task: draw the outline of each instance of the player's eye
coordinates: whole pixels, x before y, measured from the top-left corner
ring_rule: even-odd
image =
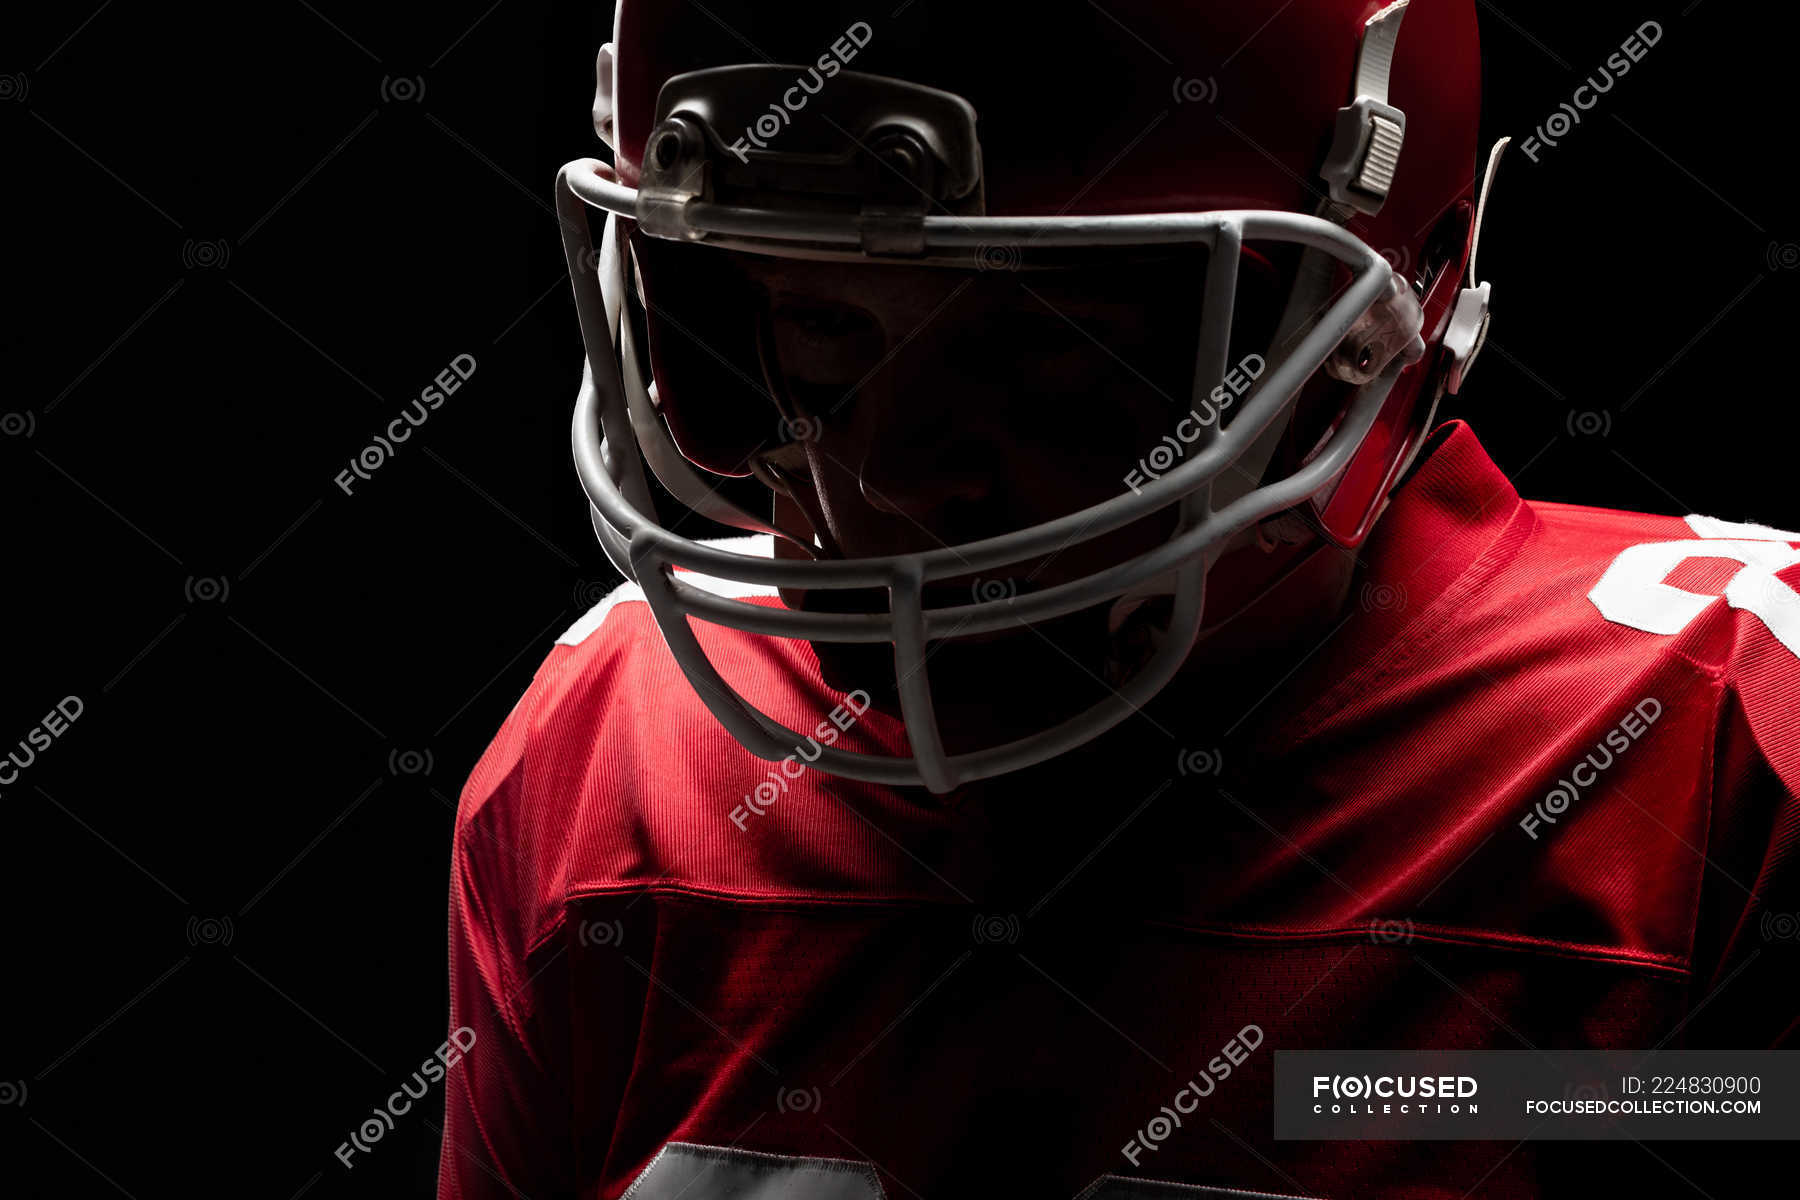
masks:
[[[880,326],[868,312],[848,305],[815,302],[789,301],[777,303],[772,312],[775,339],[782,369],[793,384],[849,387],[860,381],[879,361],[885,342]]]

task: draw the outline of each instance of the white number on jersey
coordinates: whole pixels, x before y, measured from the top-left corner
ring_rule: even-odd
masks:
[[[1800,534],[1749,524],[1734,523],[1692,514],[1686,521],[1700,539],[1635,545],[1618,554],[1588,596],[1606,620],[1656,634],[1677,634],[1721,595],[1728,606],[1754,614],[1789,651],[1800,657],[1800,593],[1777,577],[1777,573],[1800,562],[1800,550],[1786,543],[1800,542]],[[1669,574],[1683,562],[1698,558],[1727,559],[1742,565],[1719,594],[1696,592],[1665,583]]]

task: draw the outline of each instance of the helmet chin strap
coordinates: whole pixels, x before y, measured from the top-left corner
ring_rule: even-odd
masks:
[[[1471,224],[1467,271],[1442,342],[1445,364],[1430,394],[1424,420],[1419,424],[1422,430],[1396,472],[1395,478],[1404,482],[1428,439],[1424,435],[1432,428],[1438,407],[1444,394],[1457,395],[1486,339],[1489,326],[1491,287],[1486,281],[1476,283],[1476,252],[1485,217],[1488,198],[1504,153],[1510,143],[1510,137],[1501,137],[1491,147]]]

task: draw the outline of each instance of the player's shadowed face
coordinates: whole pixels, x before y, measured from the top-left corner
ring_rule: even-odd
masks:
[[[810,475],[807,500],[829,550],[846,557],[877,556],[954,546],[1051,520],[1125,494],[1133,468],[1191,409],[1203,260],[1192,256],[1087,269],[970,271],[907,266],[857,266],[742,256],[763,306],[764,374],[793,417]],[[952,639],[933,653],[930,670],[941,708],[980,691],[976,704],[991,703],[994,677],[1032,679],[1048,705],[1092,703],[1109,636],[1103,609],[975,643]],[[1090,541],[1073,542],[1000,578],[965,575],[927,588],[927,606],[947,606],[1038,589],[1088,574],[1165,541],[1175,515],[1162,513]],[[886,647],[819,647],[822,663],[843,682],[890,670]],[[886,596],[817,591],[805,597],[809,608],[885,609]]]
[[[1121,495],[1134,465],[1189,410],[1196,340],[1198,265],[1186,261],[1050,271],[978,271],[744,259],[767,307],[770,381],[796,411],[820,510],[839,553],[853,558],[931,549],[1028,527]],[[1165,522],[1145,523],[1092,542],[1074,544],[1029,566],[1012,583],[1027,589],[1066,580],[1145,547],[1164,534]]]

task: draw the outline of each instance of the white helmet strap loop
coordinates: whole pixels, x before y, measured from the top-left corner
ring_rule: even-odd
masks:
[[[1453,395],[1458,393],[1485,342],[1489,328],[1491,287],[1477,275],[1477,253],[1489,195],[1505,150],[1511,139],[1503,136],[1491,148],[1473,217],[1466,279],[1468,284],[1460,291],[1443,343],[1447,358],[1444,389]]]

